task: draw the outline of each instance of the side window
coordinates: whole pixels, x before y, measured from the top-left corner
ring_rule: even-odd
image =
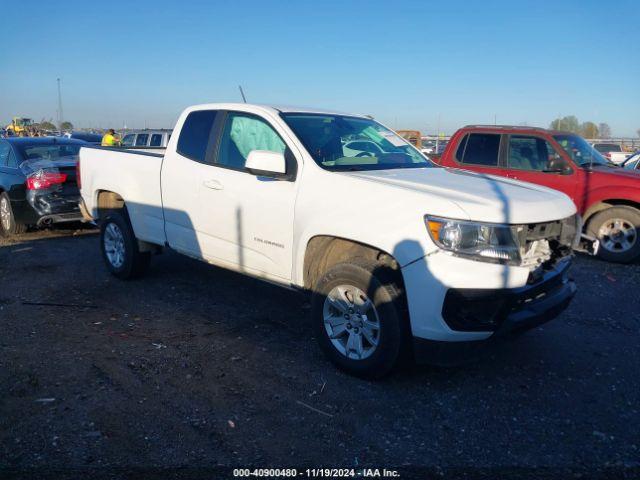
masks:
[[[177,152],[182,155],[192,160],[204,163],[206,159],[206,154],[211,131],[217,112],[212,110],[192,111],[187,117],[180,132],[177,147]]]
[[[136,138],[135,145],[136,146],[147,146],[148,141],[149,137],[149,134],[138,134]]]
[[[18,160],[15,153],[14,153],[12,149],[10,149],[8,157],[8,161],[7,163],[8,167],[13,168],[18,168]]]
[[[562,170],[564,166],[564,162],[559,154],[558,154],[550,143],[543,139],[538,137],[512,135],[509,137],[508,160],[508,164],[509,168],[522,170],[535,171],[541,171]]]
[[[465,143],[464,156],[462,159],[462,163],[466,164],[484,166],[498,166],[498,158],[501,134],[491,134],[473,133],[468,135]]]
[[[129,134],[125,136],[122,141],[123,146],[133,146],[135,137],[135,134]]]
[[[158,147],[162,145],[162,134],[152,134],[151,137],[150,146],[153,147]]]
[[[8,165],[8,160],[11,149],[9,143],[4,141],[0,140],[0,167],[4,167]]]
[[[267,122],[251,115],[238,113],[228,113],[221,139],[216,163],[235,169],[243,169],[250,152],[254,150],[265,150],[280,153],[284,153],[286,146],[283,140]]]

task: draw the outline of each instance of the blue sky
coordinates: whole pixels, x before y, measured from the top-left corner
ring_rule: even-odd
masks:
[[[127,2],[3,2],[0,19],[0,122],[8,122],[13,115],[55,119],[57,105],[56,78],[61,77],[65,118],[80,126],[170,127],[184,107],[196,103],[239,100],[238,84],[242,84],[250,102],[312,106],[369,114],[392,127],[435,132],[440,116],[441,131],[448,133],[467,123],[505,123],[547,126],[555,116],[574,114],[582,121],[609,122],[615,135],[635,136],[640,123],[640,4],[637,0],[609,1],[413,1],[198,1],[166,2],[160,0]]]

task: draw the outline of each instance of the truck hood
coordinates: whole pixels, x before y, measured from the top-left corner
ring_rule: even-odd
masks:
[[[541,186],[495,176],[445,168],[422,168],[418,169],[399,169],[362,172],[351,172],[347,174],[364,180],[373,182],[397,189],[399,193],[407,190],[425,195],[424,214],[442,215],[442,213],[430,210],[429,198],[445,199],[455,204],[468,215],[468,220],[501,223],[517,224],[547,222],[566,218],[576,213],[576,207],[568,196],[560,192]]]
[[[619,167],[593,166],[591,172],[598,175],[603,175],[610,176],[612,181],[623,180],[625,184],[634,185],[640,188],[640,183],[637,182],[640,180],[640,170],[632,170]]]

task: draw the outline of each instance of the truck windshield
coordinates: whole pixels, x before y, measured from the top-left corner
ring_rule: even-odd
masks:
[[[594,148],[599,152],[601,153],[612,152],[620,152],[622,151],[620,145],[614,144],[594,144]]]
[[[406,168],[421,168],[434,166],[429,160],[395,133],[370,119],[338,115],[301,113],[283,113],[282,117],[303,144],[309,153],[320,166],[328,170],[345,171],[376,170]]]
[[[558,142],[575,163],[581,166],[600,165],[612,166],[614,164],[605,158],[594,148],[590,145],[581,137],[577,135],[568,135],[554,135],[554,139]]]

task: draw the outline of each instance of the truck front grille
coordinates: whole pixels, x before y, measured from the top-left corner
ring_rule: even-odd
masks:
[[[520,249],[520,256],[522,260],[522,266],[529,267],[535,280],[544,270],[552,268],[561,259],[572,254],[573,247],[580,230],[580,218],[576,215],[557,221],[517,226],[517,232]]]

